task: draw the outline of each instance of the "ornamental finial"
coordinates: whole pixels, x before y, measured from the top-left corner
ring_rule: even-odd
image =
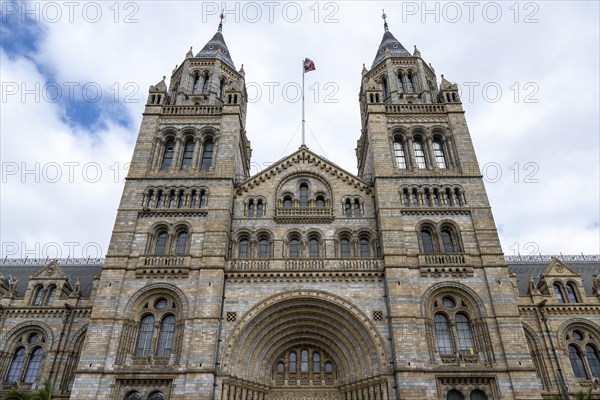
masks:
[[[384,21],[384,28],[386,32],[388,31],[388,27],[386,19],[387,18],[387,14],[386,14],[384,9],[382,9],[382,18]]]
[[[219,17],[220,17],[220,22],[218,27],[218,31],[221,32],[222,32],[222,27],[223,21],[225,17],[223,10],[222,10]]]

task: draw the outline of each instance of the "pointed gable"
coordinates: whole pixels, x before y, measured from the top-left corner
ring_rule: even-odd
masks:
[[[31,276],[29,280],[64,280],[68,279],[68,277],[60,266],[56,260],[52,260],[43,268]]]
[[[569,277],[576,278],[580,277],[580,275],[564,263],[557,258],[553,258],[545,270],[541,274],[542,277],[554,277],[567,278]]]
[[[239,195],[261,185],[265,182],[277,179],[283,179],[294,174],[303,173],[317,173],[328,181],[336,180],[345,184],[354,189],[367,194],[371,194],[371,186],[366,182],[355,175],[346,171],[334,163],[319,155],[311,151],[304,144],[300,149],[270,166],[270,167],[240,183],[237,193]]]

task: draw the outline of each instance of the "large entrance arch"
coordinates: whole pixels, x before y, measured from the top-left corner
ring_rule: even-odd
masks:
[[[340,297],[321,291],[296,291],[276,295],[262,302],[247,313],[236,326],[225,347],[222,362],[222,399],[228,400],[245,399],[259,400],[326,399],[346,399],[349,394],[365,400],[387,400],[389,396],[389,382],[391,378],[386,350],[380,336],[371,322],[362,312]]]

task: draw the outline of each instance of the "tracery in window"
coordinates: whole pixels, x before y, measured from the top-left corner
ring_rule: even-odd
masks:
[[[143,313],[140,318],[137,327],[137,337],[133,354],[134,356],[143,357],[153,354],[157,357],[169,357],[173,351],[176,337],[177,324],[176,309],[175,303],[166,297],[159,295],[153,299],[150,299],[144,304]]]
[[[41,333],[29,331],[24,332],[14,341],[15,345],[10,362],[7,373],[4,380],[9,383],[16,382],[32,383],[38,381],[41,370],[46,342],[45,338]]]
[[[578,327],[569,331],[566,336],[566,340],[569,359],[573,373],[577,378],[581,379],[600,378],[600,359],[598,349],[599,346],[597,334],[591,333],[591,331],[583,327]]]

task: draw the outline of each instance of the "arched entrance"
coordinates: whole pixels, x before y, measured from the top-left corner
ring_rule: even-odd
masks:
[[[236,326],[224,350],[221,379],[221,399],[230,400],[244,399],[261,400],[275,400],[346,399],[349,394],[365,400],[389,400],[389,381],[391,377],[388,367],[386,351],[382,341],[374,326],[362,312],[338,296],[318,291],[304,291],[283,293],[267,299],[247,313]]]

